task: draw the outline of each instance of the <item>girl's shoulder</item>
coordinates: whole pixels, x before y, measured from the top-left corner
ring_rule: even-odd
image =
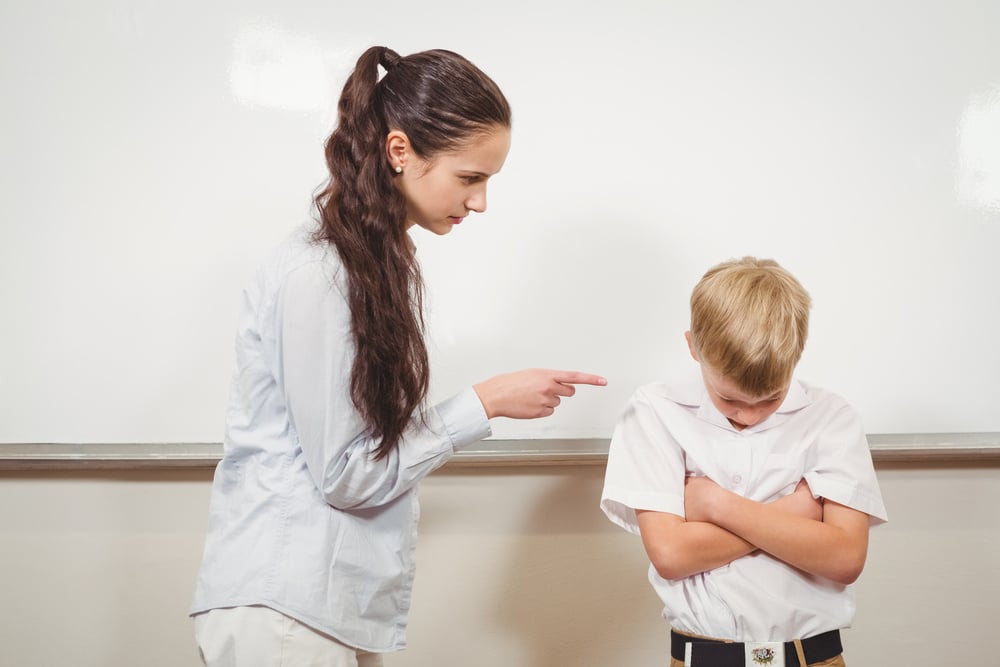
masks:
[[[303,272],[321,274],[331,281],[336,281],[341,271],[341,263],[338,253],[328,242],[317,239],[315,235],[316,229],[315,223],[306,223],[294,229],[265,259],[260,268],[262,273],[278,286],[286,281],[291,274]]]
[[[307,224],[298,227],[270,252],[258,266],[250,293],[252,299],[265,311],[272,309],[283,293],[294,292],[297,298],[310,298],[305,292],[315,292],[315,299],[324,299],[333,290],[345,294],[344,273],[338,253],[327,242],[315,239],[315,224]]]

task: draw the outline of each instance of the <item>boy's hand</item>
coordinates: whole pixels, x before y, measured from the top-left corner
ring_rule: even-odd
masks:
[[[776,507],[798,516],[817,521],[823,521],[823,498],[814,498],[806,479],[801,479],[792,493],[771,503]]]
[[[685,482],[685,520],[716,523],[712,518],[718,502],[723,494],[730,493],[707,477],[699,476],[695,477],[686,477]]]
[[[717,523],[713,518],[719,510],[719,504],[725,500],[725,495],[733,493],[723,488],[707,477],[688,477],[685,481],[685,518],[689,521],[699,521]],[[808,483],[802,478],[792,493],[769,504],[785,512],[816,521],[823,521],[823,499],[814,498]]]
[[[852,584],[861,572],[867,555],[869,518],[867,514],[832,501],[822,503],[821,520],[813,520],[817,509],[808,505],[817,503],[804,481],[799,483],[793,493],[772,503],[759,503],[730,492],[704,477],[692,477],[685,480],[685,511],[687,520],[711,523],[737,536],[747,543],[796,568],[844,585]],[[811,515],[808,519],[800,513],[803,509]],[[789,503],[789,507],[781,507],[783,503]]]

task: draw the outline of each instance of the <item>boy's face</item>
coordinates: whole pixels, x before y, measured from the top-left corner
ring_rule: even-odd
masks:
[[[702,363],[701,368],[706,388],[710,398],[717,409],[726,417],[733,427],[739,430],[761,423],[773,414],[781,404],[788,391],[788,385],[769,396],[759,397],[749,396],[738,389],[734,383]]]
[[[779,408],[788,392],[788,385],[768,396],[750,396],[739,389],[734,383],[724,376],[716,372],[700,360],[692,342],[690,331],[684,334],[692,357],[699,362],[707,392],[713,404],[735,429],[740,430],[763,422]]]

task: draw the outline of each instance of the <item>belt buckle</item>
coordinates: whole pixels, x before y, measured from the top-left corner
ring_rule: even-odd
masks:
[[[742,644],[744,648],[744,667],[785,667],[785,647],[783,642],[746,642]],[[698,651],[693,642],[685,642],[685,657],[683,663],[685,667],[709,667],[713,664],[717,664],[722,655],[712,655],[717,649],[732,647],[738,651],[739,644],[698,644]],[[730,653],[725,664],[736,664],[732,660],[736,657]]]
[[[749,642],[745,642],[745,667],[785,667],[784,643],[780,642],[763,642],[759,643]]]

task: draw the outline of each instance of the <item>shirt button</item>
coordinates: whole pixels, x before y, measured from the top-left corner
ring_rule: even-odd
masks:
[[[733,478],[733,482],[736,484],[740,484],[742,481],[742,476],[737,474]]]

